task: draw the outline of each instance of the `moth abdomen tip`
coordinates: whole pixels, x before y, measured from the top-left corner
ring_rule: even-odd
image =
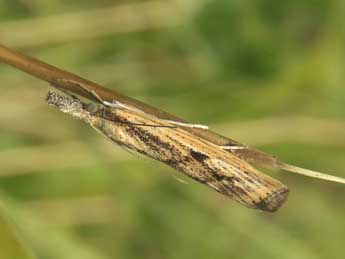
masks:
[[[286,187],[283,188],[270,194],[263,199],[259,202],[254,204],[254,208],[269,212],[274,212],[278,210],[285,202],[288,199],[289,189]]]

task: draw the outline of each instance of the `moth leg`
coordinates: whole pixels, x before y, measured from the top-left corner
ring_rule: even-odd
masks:
[[[99,102],[105,106],[113,108],[124,108],[124,105],[119,103],[120,102],[115,101],[109,102],[104,100],[93,90],[91,90],[87,89],[88,92],[96,98]]]
[[[68,83],[73,84],[79,87],[93,96],[99,102],[105,106],[115,108],[122,108],[123,105],[115,101],[111,102],[106,101],[101,98],[94,90],[90,89],[84,85],[78,82],[76,82],[73,80],[61,78],[57,78],[56,81],[59,82],[59,81],[63,83],[67,82]],[[50,83],[53,85],[54,87],[54,83]],[[68,94],[71,96],[72,96],[69,92]]]

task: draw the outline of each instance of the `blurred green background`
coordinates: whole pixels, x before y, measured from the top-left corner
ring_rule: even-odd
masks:
[[[0,0],[0,39],[2,43],[160,108],[193,122],[207,124],[217,132],[276,155],[287,162],[300,166],[345,177],[345,60],[344,1],[298,0],[285,1],[205,0],[116,1],[106,0],[83,1],[77,0]],[[0,259],[39,258],[51,259],[146,258],[188,259],[193,258],[296,258],[303,259],[326,258],[344,258],[345,218],[345,186],[281,172],[266,172],[288,185],[292,191],[287,204],[275,214],[262,213],[242,207],[160,163],[126,153],[80,122],[47,106],[44,100],[48,84],[1,64],[0,125]],[[181,178],[189,184],[182,183],[175,178]]]

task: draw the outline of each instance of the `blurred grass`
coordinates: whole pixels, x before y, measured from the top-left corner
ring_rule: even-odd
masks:
[[[59,66],[192,121],[209,124],[220,133],[275,154],[293,164],[345,177],[345,89],[344,58],[343,1],[328,1],[310,0],[279,2],[270,0],[252,1],[227,0],[201,1],[128,1],[0,0],[0,41]],[[108,142],[85,125],[46,106],[43,99],[48,85],[2,64],[0,68],[1,84],[0,107],[0,199],[13,223],[0,230],[1,241],[7,236],[7,230],[17,225],[23,247],[29,247],[40,258],[238,258],[344,258],[343,239],[345,235],[343,186],[283,173],[268,172],[289,185],[291,193],[288,203],[275,215],[261,213],[241,207],[159,163],[129,154]],[[175,175],[190,184],[184,185],[174,179]],[[0,248],[0,258],[10,258]]]

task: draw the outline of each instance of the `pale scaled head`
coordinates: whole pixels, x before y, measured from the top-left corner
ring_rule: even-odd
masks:
[[[79,118],[84,118],[89,115],[89,113],[85,108],[85,104],[83,104],[80,100],[75,97],[71,97],[62,95],[52,91],[48,91],[48,93],[46,99],[48,105],[53,106],[54,106],[63,112]]]

